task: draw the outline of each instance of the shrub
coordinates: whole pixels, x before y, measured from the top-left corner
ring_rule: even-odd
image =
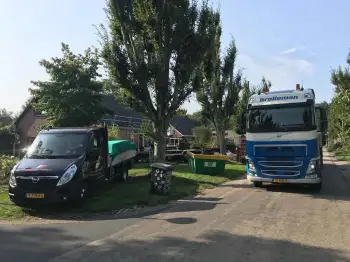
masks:
[[[108,126],[108,140],[118,140],[119,138],[119,129],[117,125],[113,124],[110,126]]]
[[[12,168],[15,166],[18,161],[18,159],[13,156],[12,156],[2,155],[4,156],[0,156],[0,181],[3,181],[8,179],[10,175]]]
[[[196,127],[192,129],[194,139],[191,141],[192,147],[203,148],[212,148],[215,143],[215,139],[214,141],[212,137],[212,133],[211,129],[203,126],[199,127]]]

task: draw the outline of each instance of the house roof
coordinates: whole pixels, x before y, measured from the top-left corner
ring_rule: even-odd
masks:
[[[192,129],[195,128],[196,124],[196,121],[188,118],[189,117],[183,116],[175,116],[170,122],[171,125],[183,135],[192,135]]]
[[[103,117],[103,121],[116,120],[117,122],[124,123],[129,126],[129,121],[133,127],[139,127],[141,124],[143,119],[146,119],[145,115],[141,113],[135,111],[118,101],[114,96],[107,95],[102,98],[102,104],[108,109],[114,113],[113,117],[106,115]],[[176,116],[169,122],[173,127],[183,135],[192,135],[192,130],[196,125],[196,121],[190,119],[185,116]],[[15,126],[31,107],[30,103],[22,112],[15,121]]]
[[[145,116],[141,113],[136,112],[120,102],[113,96],[104,96],[102,100],[102,104],[110,110],[116,115],[119,116],[123,116],[137,118],[145,118]]]

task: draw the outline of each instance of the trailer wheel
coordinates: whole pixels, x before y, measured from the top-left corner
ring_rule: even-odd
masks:
[[[84,182],[80,188],[80,189],[76,198],[75,200],[74,198],[74,205],[76,206],[80,206],[84,205],[84,204],[90,195],[89,184],[88,182]]]
[[[120,174],[120,180],[123,182],[127,180],[128,180],[129,177],[128,172],[128,167],[124,166],[121,171]]]

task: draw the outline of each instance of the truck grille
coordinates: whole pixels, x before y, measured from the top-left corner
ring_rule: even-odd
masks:
[[[254,145],[253,152],[254,150],[254,155],[258,157],[277,157],[281,156],[290,157],[300,157],[307,156],[308,152],[306,144],[270,144],[268,145]]]
[[[257,160],[258,167],[260,170],[262,175],[265,176],[270,177],[281,176],[292,177],[299,176],[303,167],[304,162],[303,161],[304,159],[300,157],[295,157],[297,158],[291,157],[283,157],[279,156],[281,157],[267,157],[261,158]]]
[[[300,173],[299,171],[283,170],[262,170],[261,173],[266,176],[296,176],[300,175]]]
[[[297,168],[302,166],[303,162],[304,161],[267,161],[263,160],[265,161],[258,161],[258,163],[261,167],[266,168]]]

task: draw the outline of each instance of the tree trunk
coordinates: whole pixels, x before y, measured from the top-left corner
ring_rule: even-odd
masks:
[[[220,130],[216,130],[217,138],[218,138],[218,142],[220,149],[220,153],[222,154],[226,154],[226,145],[225,134],[225,130],[221,129]]]
[[[157,145],[157,151],[155,157],[156,161],[163,162],[165,161],[166,153],[166,145],[167,131],[169,124],[168,122],[164,120],[160,120],[159,122],[158,120],[155,126],[156,141]]]

